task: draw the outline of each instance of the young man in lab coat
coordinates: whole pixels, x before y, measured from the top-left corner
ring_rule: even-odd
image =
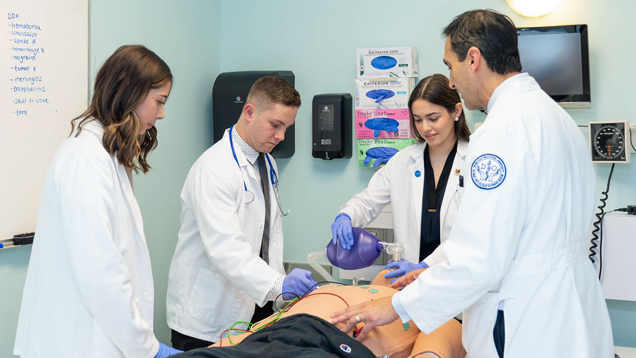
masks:
[[[450,69],[450,85],[460,92],[468,109],[487,108],[488,115],[483,126],[472,135],[467,151],[464,171],[470,175],[465,182],[464,197],[444,252],[448,260],[423,271],[416,280],[391,298],[367,303],[333,314],[332,323],[347,322],[346,329],[359,322],[367,323],[358,338],[363,338],[373,327],[386,324],[400,318],[406,323],[410,318],[424,333],[429,333],[460,312],[464,311],[463,344],[470,357],[613,357],[613,341],[607,308],[593,266],[586,254],[586,238],[593,216],[594,172],[583,134],[568,114],[544,93],[534,79],[521,71],[515,26],[509,18],[493,11],[475,10],[460,15],[443,31],[446,36],[444,62]]]
[[[301,102],[299,93],[282,78],[268,76],[257,80],[251,89],[237,124],[226,131],[222,139],[205,152],[191,168],[181,194],[182,212],[177,247],[170,267],[167,300],[167,321],[172,330],[172,346],[187,350],[209,345],[219,340],[222,333],[238,321],[260,320],[272,313],[271,302],[284,291],[284,297],[296,295],[300,296],[316,287],[309,271],[294,269],[288,276],[284,273],[282,222],[278,193],[278,173],[274,159],[267,154],[283,139],[286,129],[293,124]]]

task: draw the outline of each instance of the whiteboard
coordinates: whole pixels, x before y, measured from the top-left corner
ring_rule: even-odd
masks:
[[[88,0],[1,0],[0,45],[0,239],[12,238],[15,234],[35,231],[40,198],[45,177],[50,162],[57,147],[71,132],[70,120],[78,116],[88,107]]]

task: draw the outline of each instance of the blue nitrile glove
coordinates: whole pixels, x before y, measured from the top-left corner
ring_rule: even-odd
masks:
[[[390,269],[397,268],[384,275],[385,278],[394,278],[406,274],[411,271],[419,269],[428,268],[429,266],[423,261],[419,263],[412,263],[403,259],[399,261],[393,261],[383,268],[386,269]],[[394,280],[390,283],[396,282],[397,278]]]
[[[377,69],[384,70],[392,68],[396,66],[397,65],[397,61],[394,57],[388,56],[378,56],[371,61],[371,66]]]
[[[170,347],[160,342],[159,352],[155,355],[155,358],[165,358],[176,354],[183,353],[183,351]]]
[[[376,159],[371,167],[378,167],[381,163],[385,163],[389,161],[399,150],[394,148],[386,147],[374,147],[366,151],[366,157],[363,162],[365,166],[369,164],[372,158]]]
[[[317,284],[312,278],[312,272],[298,268],[294,268],[284,279],[282,288],[283,292],[283,298],[288,299],[296,297],[301,297],[317,288]]]
[[[332,243],[336,245],[338,238],[341,245],[344,249],[348,250],[354,245],[354,240],[352,230],[352,223],[351,219],[349,215],[345,213],[341,213],[336,216],[335,220],[331,226],[332,232]]]
[[[367,92],[366,95],[368,98],[375,99],[375,103],[380,103],[383,99],[387,99],[392,97],[395,96],[395,92],[391,90],[383,89],[375,89],[377,90],[372,90]]]
[[[374,130],[374,136],[376,139],[379,135],[381,130],[384,130],[388,132],[398,132],[399,122],[395,119],[380,117],[376,117],[378,118],[373,118],[365,121],[364,126],[370,129]]]

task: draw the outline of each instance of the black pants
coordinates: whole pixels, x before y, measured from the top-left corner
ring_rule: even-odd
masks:
[[[189,351],[198,348],[207,347],[215,343],[188,336],[174,330],[172,330],[171,340],[173,348],[185,351]],[[273,302],[271,301],[261,308],[257,304],[251,321],[251,323],[255,323],[260,321],[268,317],[273,314]]]
[[[505,332],[504,311],[499,310],[497,315],[497,319],[493,331],[493,336],[494,342],[499,358],[504,358]]]
[[[207,347],[215,343],[188,336],[174,330],[171,330],[171,339],[172,347],[184,351],[189,351],[198,348]]]
[[[272,315],[273,313],[273,301],[268,301],[262,308],[257,305],[255,305],[255,310],[252,318],[250,322],[252,323],[256,323]]]

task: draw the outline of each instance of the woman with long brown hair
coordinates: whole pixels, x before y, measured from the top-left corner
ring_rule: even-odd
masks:
[[[382,168],[372,178],[367,188],[346,203],[332,225],[333,241],[339,239],[342,246],[349,249],[353,243],[352,226],[365,227],[375,219],[386,205],[391,204],[395,241],[404,243],[405,251],[403,261],[390,263],[386,268],[397,268],[384,277],[391,278],[400,276],[415,269],[428,267],[445,260],[441,246],[447,239],[461,200],[463,175],[462,170],[470,133],[467,126],[459,94],[449,86],[449,80],[444,75],[434,74],[423,79],[416,85],[410,97],[409,102],[411,128],[418,142],[400,151]]]
[[[121,46],[106,61],[97,74],[92,101],[88,109],[72,122],[72,133],[58,148],[50,166],[43,189],[34,243],[24,291],[14,353],[23,357],[165,357],[177,351],[158,342],[153,332],[154,290],[151,267],[140,210],[134,196],[131,172],[139,170],[145,173],[150,169],[146,156],[157,146],[156,120],[164,118],[164,105],[170,93],[173,79],[170,69],[155,53],[142,46]]]

